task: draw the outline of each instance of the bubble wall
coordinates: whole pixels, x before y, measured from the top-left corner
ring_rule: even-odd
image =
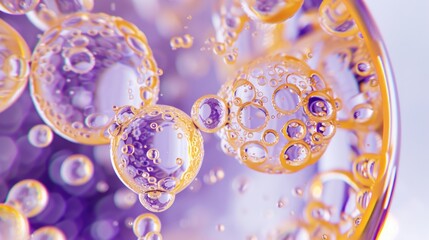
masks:
[[[0,180],[0,240],[120,239],[157,240],[197,240],[374,239],[379,235],[388,211],[395,180],[399,145],[398,105],[391,70],[382,42],[370,15],[360,0],[120,0],[0,0]]]

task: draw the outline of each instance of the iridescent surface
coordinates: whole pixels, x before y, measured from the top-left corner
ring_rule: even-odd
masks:
[[[63,232],[59,229],[55,227],[50,226],[46,226],[38,229],[32,233],[32,235],[31,240],[66,240],[66,238]]]
[[[1,239],[27,239],[29,236],[29,226],[26,217],[22,215],[19,211],[12,207],[4,204],[0,204],[0,235]]]
[[[43,148],[49,146],[53,140],[53,134],[51,128],[43,124],[39,124],[30,129],[28,136],[28,139],[31,144],[36,147]]]
[[[18,15],[24,14],[32,10],[38,5],[40,0],[1,0],[0,3],[0,11],[4,12],[9,14]]]
[[[105,131],[107,126],[111,121],[113,115],[112,106],[117,105],[133,105],[137,107],[143,104],[155,103],[158,99],[159,83],[156,63],[147,42],[145,35],[132,24],[120,18],[102,14],[75,13],[60,21],[43,35],[32,56],[32,64],[31,87],[33,100],[39,112],[46,122],[58,134],[71,141],[92,145],[109,143]],[[115,94],[111,95],[110,89],[115,89]]]
[[[6,199],[6,203],[12,206],[23,214],[27,217],[33,217],[41,213],[46,207],[48,203],[49,196],[47,190],[43,184],[36,180],[29,179],[27,180],[23,180],[15,184],[10,190],[8,194]]]
[[[76,186],[85,184],[92,178],[94,170],[93,164],[91,160],[87,156],[80,154],[73,154],[65,159],[61,166],[60,173],[63,181],[70,185]]]

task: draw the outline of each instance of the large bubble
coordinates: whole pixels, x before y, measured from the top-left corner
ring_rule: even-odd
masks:
[[[101,14],[77,13],[65,18],[43,35],[33,54],[32,59],[31,89],[34,102],[39,113],[45,121],[58,134],[71,141],[91,145],[108,143],[108,138],[105,131],[113,116],[112,106],[132,105],[137,107],[157,102],[159,89],[158,70],[145,36],[139,29],[130,23],[120,18]]]
[[[243,163],[255,170],[270,173],[288,173],[297,171],[317,161],[323,153],[335,131],[336,125],[336,107],[332,92],[318,73],[314,71],[304,62],[292,57],[280,55],[265,57],[252,62],[241,70],[232,81],[226,82],[218,95],[224,99],[229,107],[229,122],[218,133],[222,140],[222,148],[227,154],[235,156]]]
[[[0,19],[0,65],[2,66],[0,69],[0,112],[4,111],[14,103],[22,93],[25,88],[28,81],[29,69],[30,51],[24,39],[20,36],[18,32],[5,22]]]
[[[14,208],[10,206],[4,204],[0,204],[0,239],[29,239],[29,224],[27,218],[20,212]]]
[[[190,117],[176,108],[160,105],[156,105],[137,109],[127,106],[117,110],[116,122],[109,130],[112,136],[111,147],[112,163],[117,174],[124,184],[139,195],[140,201],[147,209],[156,212],[164,211],[170,207],[174,200],[175,195],[188,186],[197,174],[202,163],[203,153],[203,140],[201,135],[194,125]]]

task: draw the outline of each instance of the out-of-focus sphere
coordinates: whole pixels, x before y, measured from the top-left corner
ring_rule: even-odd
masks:
[[[146,236],[149,232],[160,232],[161,230],[161,223],[159,218],[155,215],[151,213],[140,214],[134,221],[133,224],[133,230],[134,234],[138,237],[142,237]]]
[[[195,102],[193,106],[191,115],[194,122],[198,128],[202,131],[212,133],[217,131],[226,124],[227,120],[228,113],[228,109],[224,100],[215,95],[207,95],[200,98]]]
[[[37,215],[43,211],[47,205],[49,197],[46,189],[44,185],[38,181],[29,179],[27,180],[23,180],[15,184],[10,190],[7,196],[6,204],[10,205],[14,207],[27,217],[33,217]]]
[[[335,36],[340,37],[348,37],[357,35],[358,31],[359,31],[356,23],[345,5],[342,0],[325,0],[320,4],[319,11],[319,20],[320,24],[325,31]]]
[[[79,186],[84,184],[88,182],[92,178],[94,170],[92,161],[86,156],[81,154],[75,154],[66,158],[62,164],[60,169],[60,173],[63,181],[68,184],[74,186]]]
[[[202,136],[193,123],[190,117],[178,109],[169,106],[159,105],[154,105],[137,109],[128,106],[118,109],[116,115],[116,121],[109,130],[112,136],[111,147],[111,153],[112,163],[118,176],[127,187],[139,194],[141,203],[150,210],[158,212],[166,210],[174,200],[174,195],[181,191],[190,184],[197,174],[201,165],[204,153]]]
[[[159,72],[146,38],[142,32],[132,24],[120,18],[102,14],[76,13],[64,18],[43,35],[32,56],[31,83],[32,97],[38,111],[47,124],[51,126],[56,133],[69,140],[83,144],[107,144],[109,140],[105,130],[110,124],[113,117],[112,106],[131,105],[137,107],[157,102],[159,89]]]
[[[150,232],[145,236],[144,240],[162,240],[163,238],[160,232]]]
[[[0,0],[0,11],[10,14],[17,15],[21,15],[26,13],[32,10],[38,5],[40,0]]]
[[[304,2],[304,0],[241,0],[242,5],[244,10],[248,16],[254,20],[257,20],[266,23],[277,23],[282,22],[294,16],[296,12],[300,9]]]
[[[63,232],[59,229],[55,227],[50,226],[46,226],[38,229],[31,235],[31,240],[66,240],[66,238]]]
[[[29,239],[29,224],[27,218],[20,212],[14,208],[8,205],[4,204],[0,204],[0,239]]]
[[[289,56],[278,55],[259,59],[242,68],[233,80],[225,83],[218,95],[224,99],[229,107],[229,121],[218,133],[222,140],[222,148],[225,153],[232,155],[251,168],[260,172],[275,173],[286,173],[295,172],[317,161],[323,153],[335,131],[336,110],[332,93],[318,73],[312,70],[305,62]]]
[[[29,66],[30,57],[31,53],[24,39],[20,36],[18,32],[0,18],[0,65],[2,66],[0,69],[0,112],[2,112],[14,103],[22,93],[25,88],[28,81],[29,71],[30,67]]]
[[[28,139],[30,143],[34,146],[39,148],[43,148],[49,146],[51,143],[53,139],[53,133],[51,129],[51,128],[46,125],[42,124],[35,126],[31,128],[28,134]]]
[[[117,190],[114,195],[114,202],[117,207],[121,209],[128,209],[134,205],[136,203],[137,199],[137,194],[132,191],[126,188],[121,188]]]
[[[94,6],[94,0],[72,0],[68,1],[60,0],[41,0],[37,7],[32,11],[27,13],[27,16],[34,25],[41,30],[46,30],[53,26],[63,17],[69,14],[80,12],[84,12],[91,11]]]

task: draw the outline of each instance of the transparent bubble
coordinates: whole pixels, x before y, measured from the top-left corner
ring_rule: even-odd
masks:
[[[136,27],[123,19],[103,14],[73,13],[55,23],[50,30],[44,33],[34,51],[32,58],[32,70],[31,86],[33,100],[39,113],[48,125],[61,136],[71,141],[89,145],[104,144],[109,142],[107,128],[113,120],[114,113],[111,107],[116,106],[131,105],[137,107],[157,102],[159,89],[159,71],[157,67],[145,35]]]
[[[142,214],[135,218],[134,222],[133,223],[133,230],[134,234],[138,237],[145,237],[148,233],[153,232],[160,232],[161,230],[161,223],[159,218],[155,215],[151,213],[144,213],[146,214]]]
[[[193,123],[189,116],[176,108],[160,105],[156,105],[134,110],[135,114],[130,115],[129,119],[121,124],[115,123],[118,130],[117,135],[112,137],[111,148],[111,156],[113,165],[117,174],[124,184],[136,193],[140,194],[140,200],[144,206],[151,210],[158,211],[164,210],[171,205],[174,199],[174,195],[181,191],[192,182],[199,170],[203,156],[203,143],[202,136]],[[128,107],[124,107],[117,110],[117,114],[125,113]]]
[[[226,124],[227,121],[228,109],[225,102],[222,99],[215,95],[207,95],[198,99],[194,104],[192,108],[192,118],[194,122],[201,131],[212,133],[217,131]]]
[[[75,186],[79,186],[84,184],[88,182],[92,178],[94,170],[92,161],[86,156],[81,154],[75,154],[66,158],[62,164],[60,170],[61,177],[64,182],[70,185]]]
[[[169,192],[160,191],[154,190],[156,191],[148,191],[142,194],[139,194],[139,198],[140,202],[144,207],[150,211],[155,212],[162,212],[170,208],[174,202],[175,198],[175,195]]]
[[[55,227],[51,226],[47,226],[40,228],[33,232],[33,233],[31,236],[31,240],[66,240],[66,238],[63,232],[59,229]]]
[[[282,22],[294,16],[296,12],[300,9],[304,2],[304,0],[241,0],[241,3],[245,12],[250,18],[266,23],[277,23]]]
[[[27,218],[20,212],[14,208],[10,206],[4,204],[0,204],[0,239],[29,239],[29,224]]]
[[[182,37],[175,37],[171,38],[170,43],[171,48],[174,50],[181,48],[188,48],[192,47],[193,43],[193,38],[191,35],[187,34],[186,34]]]
[[[121,209],[128,209],[134,205],[136,203],[137,199],[137,195],[133,192],[130,190],[125,188],[121,188],[116,191],[114,195],[114,202],[117,207]]]
[[[43,211],[46,207],[49,199],[48,193],[44,185],[38,181],[29,179],[27,180],[23,180],[15,184],[10,190],[7,196],[6,204],[10,205],[14,207],[18,210],[24,215],[28,217],[33,217],[37,215]]]
[[[31,128],[28,135],[28,139],[30,143],[34,146],[39,148],[43,148],[49,146],[51,143],[53,139],[53,134],[51,128],[50,129],[47,125],[41,124],[35,126]]]
[[[24,39],[20,36],[18,32],[0,18],[0,65],[2,66],[0,69],[0,112],[2,112],[13,104],[23,92],[27,84],[29,73],[29,62],[31,53]],[[0,6],[3,4],[1,1]]]
[[[145,236],[145,240],[162,240],[163,238],[160,232],[157,232],[153,231],[155,232],[150,232]]]
[[[53,26],[62,18],[70,14],[77,12],[82,12],[91,11],[94,5],[94,0],[77,0],[69,1],[47,0],[40,0],[40,2],[34,10],[27,13],[28,18],[35,26],[41,30],[45,31]]]
[[[336,110],[332,91],[328,91],[328,87],[321,76],[313,70],[304,62],[296,58],[284,55],[275,55],[257,59],[239,70],[233,81],[226,82],[218,94],[226,103],[229,108],[228,122],[217,132],[221,139],[222,150],[229,155],[233,155],[249,167],[260,172],[277,173],[288,173],[295,172],[316,162],[322,155],[335,132]]]
[[[0,3],[0,11],[10,14],[17,15],[21,15],[26,13],[32,10],[38,5],[40,0],[1,0]]]
[[[335,36],[342,37],[348,37],[353,36],[358,34],[358,28],[351,15],[344,3],[340,0],[325,0],[320,4],[319,11],[320,19],[319,17],[320,24],[325,31]]]

